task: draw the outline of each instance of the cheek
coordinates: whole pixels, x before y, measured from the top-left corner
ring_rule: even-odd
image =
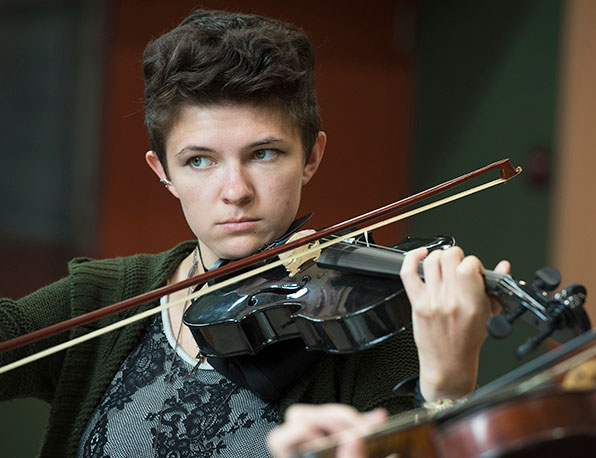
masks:
[[[274,183],[268,186],[268,191],[271,195],[276,196],[278,201],[285,206],[293,206],[300,202],[301,180],[297,179],[295,175],[291,175],[290,177],[278,180]]]
[[[180,202],[185,214],[189,220],[191,218],[195,215],[205,215],[205,211],[208,211],[208,207],[203,208],[202,204],[206,202],[206,196],[203,195],[198,188],[187,188],[183,190],[183,192],[179,193],[180,197]]]

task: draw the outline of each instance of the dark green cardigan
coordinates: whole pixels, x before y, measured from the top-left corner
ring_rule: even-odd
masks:
[[[47,401],[52,407],[40,457],[75,457],[81,436],[91,415],[113,377],[127,356],[138,344],[150,320],[145,319],[0,376],[0,400],[6,400],[21,397],[34,397]],[[0,299],[0,340],[5,340],[123,300],[164,285],[183,258],[194,248],[194,242],[185,242],[166,252],[155,255],[142,255],[104,260],[76,259],[69,264],[69,276],[18,301]],[[280,404],[281,413],[294,402],[318,403],[340,402],[352,405],[363,411],[384,405],[392,413],[407,410],[413,406],[411,396],[394,396],[390,390],[396,382],[417,372],[417,355],[411,332],[404,332],[399,336],[368,350],[348,355],[326,356],[292,387]],[[88,332],[157,305],[156,301],[14,351],[0,355],[2,365]]]

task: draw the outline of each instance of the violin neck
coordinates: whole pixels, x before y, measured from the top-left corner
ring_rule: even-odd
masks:
[[[387,247],[375,248],[359,244],[339,244],[330,247],[323,251],[316,262],[320,267],[338,270],[346,272],[399,280],[401,267],[405,256],[405,252]],[[542,322],[548,319],[542,299],[523,281],[517,281],[509,275],[500,273],[490,270],[484,270],[483,275],[487,294],[497,299],[507,313],[514,308],[522,309],[531,308]],[[424,278],[423,264],[421,261],[418,266],[418,272],[421,278]]]
[[[320,267],[333,269],[348,272],[385,278],[399,279],[402,265],[405,256],[404,252],[386,247],[380,248],[373,248],[363,245],[344,244],[339,246],[332,246],[323,251],[316,262]],[[509,275],[497,273],[486,269],[483,274],[488,294],[501,294],[504,288],[514,288],[515,282]],[[418,272],[421,278],[424,278],[423,265],[421,261],[418,266]]]
[[[365,245],[345,244],[331,246],[324,250],[316,262],[319,267],[333,269],[341,271],[384,278],[400,279],[400,272],[404,256],[403,252],[386,247],[378,248],[372,248]],[[422,267],[418,267],[420,272]]]

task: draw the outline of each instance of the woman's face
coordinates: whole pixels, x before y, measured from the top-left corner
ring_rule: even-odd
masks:
[[[325,135],[321,131],[307,163],[298,131],[277,110],[250,105],[217,105],[207,107],[187,106],[182,109],[167,139],[166,151],[170,192],[179,199],[188,224],[203,246],[203,257],[208,265],[217,258],[236,259],[252,254],[264,245],[283,235],[295,217],[300,201],[301,189],[316,172],[324,151]],[[160,178],[166,178],[165,171],[154,152],[147,152],[146,160]]]

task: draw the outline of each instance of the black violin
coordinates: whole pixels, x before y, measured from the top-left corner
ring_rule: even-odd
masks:
[[[209,357],[223,357],[247,354],[253,355],[274,342],[300,338],[308,350],[320,350],[331,353],[346,353],[363,350],[384,341],[406,329],[411,324],[411,308],[399,277],[401,264],[406,252],[421,245],[431,250],[454,246],[454,238],[445,236],[428,239],[407,239],[392,247],[372,246],[360,238],[326,247],[316,259],[309,259],[290,277],[285,267],[278,267],[237,285],[232,285],[197,298],[184,314],[183,321],[190,329],[203,355]],[[560,276],[552,267],[538,270],[534,283],[527,284],[508,275],[485,271],[484,276],[487,293],[502,303],[503,313],[489,321],[487,328],[492,337],[503,338],[510,334],[512,322],[522,316],[540,331],[517,349],[517,355],[520,359],[548,337],[564,342],[590,329],[591,325],[583,306],[587,292],[582,285],[572,284],[555,295],[549,293],[559,286]],[[418,272],[423,275],[421,264]]]

